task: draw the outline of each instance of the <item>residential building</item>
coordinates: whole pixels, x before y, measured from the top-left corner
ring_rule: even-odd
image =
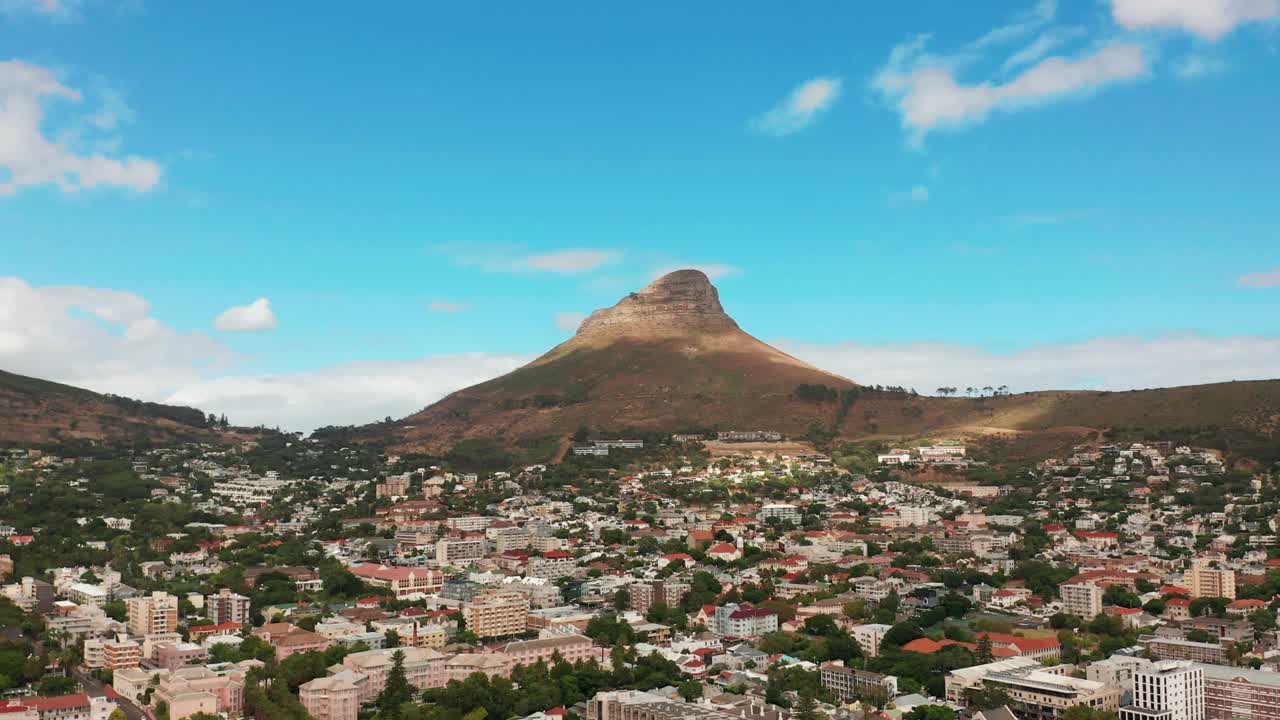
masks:
[[[568,634],[560,635],[555,634],[533,640],[512,642],[505,645],[501,651],[510,658],[512,665],[531,665],[541,661],[550,664],[553,657],[558,654],[563,660],[571,664],[590,659],[601,660],[601,651],[588,636],[576,634]]]
[[[331,644],[331,640],[317,633],[305,630],[290,623],[267,623],[253,630],[251,634],[264,640],[274,647],[277,660],[282,660],[294,654],[316,651],[322,652],[328,649]]]
[[[436,561],[441,565],[464,564],[483,557],[487,551],[485,538],[443,538],[436,543]]]
[[[1132,703],[1119,711],[1120,720],[1205,720],[1205,684],[1203,670],[1197,664],[1187,661],[1161,661],[1137,671],[1134,677]]]
[[[869,623],[853,627],[850,634],[859,645],[863,653],[870,657],[878,656],[882,639],[892,626],[887,624],[875,623]]]
[[[763,608],[757,608],[745,603],[740,604],[730,603],[716,608],[713,620],[714,626],[713,631],[726,637],[743,638],[754,638],[778,630],[778,616],[774,611]]]
[[[207,595],[205,599],[205,616],[209,618],[213,624],[236,623],[243,625],[250,625],[250,599],[223,587],[217,593]]]
[[[472,601],[464,605],[463,613],[467,629],[480,638],[501,637],[520,634],[526,631],[529,606],[529,597],[519,591],[491,589],[477,594]]]
[[[898,695],[898,685],[896,677],[868,671],[847,667],[840,661],[822,663],[819,669],[821,684],[833,692],[843,701],[849,701],[881,695],[884,700],[892,699]]]
[[[299,699],[309,715],[316,720],[357,720],[361,702],[361,689],[352,672],[346,671],[327,677],[317,678],[299,686]]]
[[[1139,637],[1138,644],[1148,650],[1158,660],[1190,660],[1198,662],[1216,664],[1229,664],[1225,647],[1218,643],[1208,643],[1192,641],[1178,638],[1144,635]]]
[[[560,551],[549,551],[540,556],[530,556],[526,570],[526,577],[542,578],[554,580],[567,576],[573,577],[578,574],[577,560],[571,553]]]
[[[128,616],[128,630],[133,635],[144,636],[156,633],[173,632],[178,625],[178,598],[165,592],[157,591],[148,596],[133,597],[125,600]]]
[[[423,648],[405,648],[362,651],[349,654],[342,660],[342,665],[355,673],[366,677],[367,681],[360,685],[360,703],[368,702],[377,697],[386,686],[387,677],[394,663],[395,652],[403,652],[403,667],[407,681],[414,687],[420,689],[443,687],[447,681],[445,664],[446,656],[437,651]]]
[[[1069,583],[1058,586],[1065,613],[1077,616],[1087,621],[1103,613],[1103,604],[1104,588],[1091,583]]]
[[[789,521],[795,525],[799,525],[802,519],[802,515],[799,509],[795,505],[780,503],[773,503],[762,506],[757,516],[761,522],[767,522],[770,518],[775,518],[780,521]]]
[[[1235,572],[1225,566],[1225,558],[1221,556],[1194,557],[1185,576],[1185,584],[1190,591],[1193,598],[1204,597],[1220,597],[1232,599],[1236,598]]]

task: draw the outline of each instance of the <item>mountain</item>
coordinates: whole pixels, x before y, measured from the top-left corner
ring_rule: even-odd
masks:
[[[1280,445],[1280,381],[1241,382],[1124,392],[1046,391],[983,398],[918,396],[908,391],[865,386],[807,364],[749,335],[723,310],[717,291],[703,272],[682,269],[662,277],[609,308],[594,311],[571,338],[514,372],[454,393],[402,421],[363,428],[356,434],[381,439],[402,450],[444,451],[466,438],[489,438],[509,446],[553,439],[560,443],[584,426],[595,434],[702,429],[774,430],[789,435],[894,442],[916,438],[964,437],[1021,448],[1028,457],[1055,452],[1083,439],[1124,438],[1180,437],[1211,447],[1243,447],[1263,454]]]
[[[0,370],[0,443],[23,444],[38,444],[73,438],[100,440],[150,439],[159,442],[177,442],[189,440],[210,440],[219,437],[219,433],[208,427],[206,415],[198,409],[140,401],[120,396],[99,394],[85,389],[7,372]]]
[[[665,275],[611,307],[591,313],[571,338],[530,363],[506,375],[457,392],[397,424],[392,439],[399,445],[439,450],[471,436],[510,441],[541,436],[568,436],[584,425],[596,431],[658,430],[669,431],[697,428],[768,429],[802,435],[812,422],[830,422],[830,408],[798,398],[795,390],[802,385],[820,385],[838,391],[855,387],[852,381],[813,367],[745,333],[723,310],[717,291],[705,274],[696,270],[681,270]]]

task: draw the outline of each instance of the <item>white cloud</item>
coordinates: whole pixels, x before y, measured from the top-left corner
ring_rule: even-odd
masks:
[[[650,274],[650,279],[653,280],[678,270],[692,269],[701,271],[712,281],[741,273],[741,268],[730,264],[720,263],[705,263],[703,264],[695,264],[673,265],[656,270]]]
[[[927,133],[939,129],[956,128],[979,123],[994,111],[1012,112],[1056,101],[1119,81],[1143,76],[1147,71],[1142,47],[1117,42],[1075,58],[1053,57],[1042,60],[1005,83],[989,81],[968,85],[957,82],[953,68],[921,60],[923,42],[919,39],[895,48],[888,63],[874,77],[873,88],[895,105],[914,143],[919,144]]]
[[[582,274],[616,263],[622,259],[623,254],[620,250],[595,248],[575,248],[542,253],[530,253],[527,248],[514,245],[463,242],[439,244],[433,247],[435,251],[445,255],[455,264],[479,269],[488,272],[518,273],[523,272],[549,272],[559,274]]]
[[[1039,35],[1032,43],[1009,56],[1001,66],[1002,71],[1008,72],[1019,67],[1031,64],[1039,60],[1055,50],[1085,35],[1087,31],[1081,27],[1065,27],[1063,28],[1052,28]]]
[[[592,271],[602,266],[616,262],[621,258],[621,253],[615,250],[593,249],[572,249],[530,256],[521,260],[521,265],[534,270],[565,274],[576,274]]]
[[[926,204],[930,198],[930,191],[928,187],[924,185],[916,185],[909,189],[897,192],[890,195],[888,199],[888,204],[892,207],[901,208],[905,207],[920,206]]]
[[[1280,287],[1280,266],[1271,270],[1248,273],[1239,278],[1238,282],[1239,286],[1261,288],[1273,288]]]
[[[969,48],[980,49],[1005,44],[1026,36],[1051,22],[1055,17],[1057,9],[1057,0],[1039,0],[1033,7],[1013,19],[1005,25],[995,28],[970,44]]]
[[[201,332],[181,333],[150,316],[150,303],[132,292],[78,286],[51,286],[35,287],[16,277],[0,277],[0,368],[105,392],[155,399],[166,390],[197,379],[205,372],[220,370],[235,358],[230,350]]]
[[[225,412],[234,423],[308,430],[321,425],[364,423],[390,416],[401,418],[457,389],[501,375],[531,360],[532,356],[506,353],[466,353],[423,357],[415,360],[359,362],[294,373],[231,375],[237,356],[226,346],[200,332],[182,333],[153,318],[148,300],[131,292],[79,286],[33,286],[18,277],[0,277],[0,368],[102,392],[155,401],[193,405],[209,412]]]
[[[58,100],[81,103],[82,93],[59,82],[49,69],[19,61],[0,62],[0,168],[8,177],[0,181],[0,195],[11,194],[23,187],[54,184],[66,193],[103,186],[125,187],[140,192],[150,191],[158,185],[162,174],[162,167],[153,160],[137,156],[113,157],[118,140],[113,138],[95,150],[77,151],[70,140],[54,141],[47,138],[42,127],[44,116],[43,102]],[[122,103],[105,105],[87,122],[101,130],[103,124],[109,124],[113,130],[129,119]]]
[[[533,356],[501,353],[461,353],[431,356],[413,360],[356,362],[301,372],[213,377],[189,383],[161,398],[166,402],[198,407],[208,412],[225,412],[233,423],[308,431],[320,426],[362,424],[390,417],[399,419],[419,410],[454,391],[502,375],[528,362]]]
[[[560,312],[555,315],[555,324],[558,330],[565,332],[575,332],[587,316],[580,312]]]
[[[217,317],[214,322],[214,327],[218,330],[226,332],[253,332],[271,330],[278,328],[278,323],[267,298],[259,298],[247,305],[230,307]]]
[[[1214,337],[1197,334],[1176,334],[1153,338],[1108,337],[1073,343],[1044,345],[1009,353],[992,352],[975,346],[941,343],[917,343],[870,345],[852,343],[816,344],[782,341],[777,346],[807,362],[865,384],[899,385],[930,394],[939,386],[1008,386],[1015,391],[1058,389],[1125,390],[1240,380],[1280,378],[1280,337],[1248,336]]]
[[[435,300],[430,303],[428,307],[430,311],[434,312],[449,313],[454,313],[461,312],[467,309],[467,305],[461,303],[457,303],[444,300]]]
[[[1176,75],[1183,80],[1196,80],[1225,73],[1229,69],[1229,65],[1226,61],[1216,57],[1198,53],[1192,53],[1181,58],[1174,62],[1173,68]]]
[[[1242,24],[1280,18],[1280,0],[1111,0],[1113,18],[1117,23],[1129,30],[1150,29],[1180,29],[1210,41],[1216,41]]]
[[[841,88],[841,79],[834,77],[818,77],[804,83],[791,92],[788,97],[773,108],[751,121],[752,127],[759,132],[780,136],[792,134],[807,127],[832,106],[839,96]]]

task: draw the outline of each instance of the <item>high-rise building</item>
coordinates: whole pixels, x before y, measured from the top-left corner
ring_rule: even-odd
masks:
[[[159,633],[172,632],[176,629],[178,622],[178,598],[165,592],[155,592],[148,596],[142,596],[126,599],[128,618],[127,626],[131,635],[143,636]]]
[[[1104,589],[1091,583],[1080,583],[1059,585],[1059,591],[1064,607],[1064,611],[1068,614],[1075,615],[1085,620],[1091,620],[1102,613]]]
[[[222,624],[232,622],[247,625],[250,621],[250,598],[237,594],[226,588],[222,588],[218,593],[208,595],[205,600],[206,610],[206,616],[215,624]]]
[[[1193,597],[1219,597],[1236,599],[1235,575],[1234,571],[1225,567],[1225,559],[1220,555],[1193,558],[1185,577],[1185,582]]]
[[[1119,713],[1121,720],[1205,720],[1205,682],[1204,673],[1200,666],[1190,661],[1166,661],[1157,662],[1136,672],[1133,679],[1133,700],[1131,705],[1121,708]]]
[[[529,597],[523,593],[512,590],[494,590],[479,592],[473,600],[464,606],[463,614],[467,630],[482,638],[500,637],[520,634],[526,631],[529,606]]]

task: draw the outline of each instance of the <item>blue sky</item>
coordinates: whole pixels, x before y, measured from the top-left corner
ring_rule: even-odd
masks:
[[[728,309],[749,332],[860,381],[916,385],[1008,384],[1016,390],[1050,387],[1122,387],[1280,376],[1280,132],[1280,1],[1136,0],[868,3],[568,4],[546,7],[487,4],[117,3],[89,0],[0,0],[0,367],[131,395],[199,404],[242,421],[305,427],[408,413],[455,388],[506,370],[568,336],[577,315],[611,303],[667,268],[707,267]]]

